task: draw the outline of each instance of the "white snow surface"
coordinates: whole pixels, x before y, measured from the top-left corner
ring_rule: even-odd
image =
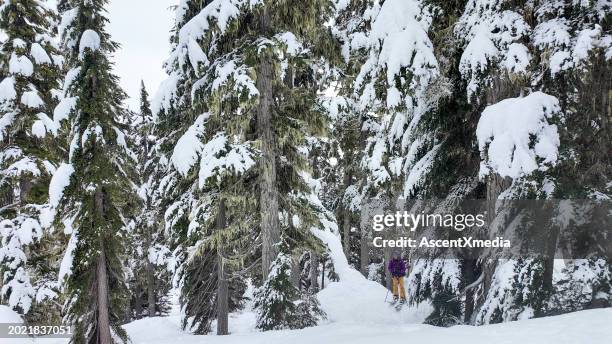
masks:
[[[4,305],[0,305],[0,323],[23,323],[23,321],[20,316],[19,314],[14,311],[9,307]]]
[[[229,321],[230,336],[209,335],[205,336],[195,335],[182,331],[180,324],[180,316],[177,311],[166,317],[155,317],[138,320],[123,326],[134,344],[166,344],[175,343],[194,344],[198,343],[223,344],[304,344],[323,343],[346,344],[401,343],[502,344],[599,344],[608,343],[612,333],[612,326],[609,326],[609,320],[612,316],[612,308],[577,312],[553,317],[525,320],[485,326],[456,326],[449,328],[442,328],[429,325],[396,321],[379,323],[373,323],[330,321],[315,327],[298,330],[290,330],[258,332],[253,329],[255,318],[254,312],[246,311],[231,314]],[[68,339],[9,339],[2,342],[9,344],[39,343],[44,344],[66,344]],[[340,300],[347,305],[356,300],[349,288]],[[14,317],[15,313],[5,308],[0,308],[0,321],[9,317]],[[375,313],[377,309],[368,307],[359,309],[355,316],[366,313]],[[402,316],[393,311],[394,319]]]

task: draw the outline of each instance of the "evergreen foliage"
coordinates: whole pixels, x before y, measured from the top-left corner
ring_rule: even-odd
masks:
[[[27,319],[36,323],[40,314],[36,306],[57,297],[57,267],[50,262],[57,244],[51,230],[53,211],[49,204],[48,189],[49,181],[57,165],[61,152],[62,145],[56,139],[58,125],[50,118],[57,100],[59,71],[62,61],[55,46],[50,20],[54,15],[52,11],[37,1],[1,1],[0,6],[0,30],[4,36],[0,46],[0,229],[2,244],[0,251],[0,271],[3,277],[1,297],[11,307],[22,314],[27,314],[32,310]],[[58,313],[51,305],[49,313]]]
[[[178,290],[183,329],[198,334],[229,334],[230,313],[252,304],[259,331],[313,327],[326,316],[314,294],[340,278],[332,262],[341,258],[317,238],[331,233],[340,237],[347,262],[371,280],[390,287],[390,274],[386,268],[392,249],[372,247],[372,212],[486,214],[489,226],[469,234],[477,238],[512,237],[514,247],[525,251],[542,244],[548,254],[507,258],[490,250],[406,251],[408,303],[434,306],[424,323],[438,326],[497,323],[612,305],[612,270],[606,244],[611,193],[610,98],[612,67],[611,3],[597,0],[306,0],[180,0],[176,6],[170,56],[164,66],[168,76],[151,101],[143,82],[139,111],[128,111],[110,58],[119,48],[105,29],[107,0],[58,0],[56,10],[37,0],[0,0],[0,246],[1,300],[22,315],[28,324],[46,324],[60,320],[75,326],[72,343],[128,342],[121,324],[146,316],[163,316],[170,310],[170,290]],[[425,230],[413,232],[394,229],[382,234],[433,239],[456,239],[466,232]],[[528,220],[539,211],[550,215],[546,223]],[[554,259],[569,252],[584,259]],[[476,206],[465,205],[463,200],[480,200]]]
[[[320,319],[325,318],[324,313],[320,310],[318,302],[315,297],[308,294],[303,295],[297,287],[290,280],[292,262],[290,257],[283,253],[280,253],[272,266],[269,277],[260,288],[258,288],[254,295],[255,299],[254,308],[258,313],[256,327],[261,330],[299,329],[307,327],[315,326]]]
[[[68,171],[62,201],[58,208],[57,223],[72,236],[65,255],[64,290],[67,296],[65,321],[75,326],[71,341],[75,343],[127,342],[127,335],[120,326],[128,306],[129,296],[126,281],[126,247],[128,234],[126,226],[131,213],[138,202],[132,190],[136,188],[134,184],[133,165],[137,157],[128,145],[125,132],[128,116],[122,105],[125,95],[118,84],[118,79],[112,72],[112,64],[108,58],[118,47],[104,28],[108,20],[104,13],[105,0],[70,1],[70,9],[63,12],[62,25],[62,46],[65,51],[67,70],[64,86],[64,101],[56,109],[54,120],[68,122],[70,147],[67,162],[62,172]]]

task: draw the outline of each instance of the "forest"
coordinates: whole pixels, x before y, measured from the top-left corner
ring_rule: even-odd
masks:
[[[126,95],[114,73],[113,54],[122,47],[108,34],[107,0],[0,0],[0,301],[28,325],[73,325],[71,343],[128,343],[130,336],[124,325],[148,317],[165,317],[176,308],[182,330],[196,335],[230,335],[233,315],[252,309],[256,331],[305,329],[335,319],[325,306],[334,285],[345,282],[391,289],[390,259],[398,252],[406,262],[406,306],[427,310],[420,322],[439,327],[494,324],[612,306],[612,127],[612,0],[177,0],[165,69],[168,78],[160,85],[142,85],[138,112],[125,107]],[[511,238],[516,251],[507,256],[491,250],[382,248],[373,245],[374,236],[449,239],[464,235],[452,230],[395,228],[378,233],[372,230],[372,215],[399,211],[485,214],[486,226],[469,232],[476,239]]]

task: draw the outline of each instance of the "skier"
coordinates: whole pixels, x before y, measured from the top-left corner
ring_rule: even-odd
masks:
[[[405,264],[400,255],[399,251],[394,251],[391,259],[388,264],[388,269],[392,276],[392,283],[393,303],[395,303],[399,300],[399,306],[403,305],[406,300],[404,285],[404,277],[406,273],[406,268]]]

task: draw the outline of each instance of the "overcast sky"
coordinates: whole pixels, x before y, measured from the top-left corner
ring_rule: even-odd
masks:
[[[166,77],[162,66],[169,53],[169,33],[173,23],[173,14],[169,7],[176,4],[179,0],[110,0],[108,8],[110,23],[108,29],[114,41],[121,43],[121,48],[114,57],[115,67],[115,72],[121,79],[121,85],[130,97],[126,104],[133,110],[138,110],[138,104],[140,80],[144,81],[151,97],[154,95],[161,81]]]

